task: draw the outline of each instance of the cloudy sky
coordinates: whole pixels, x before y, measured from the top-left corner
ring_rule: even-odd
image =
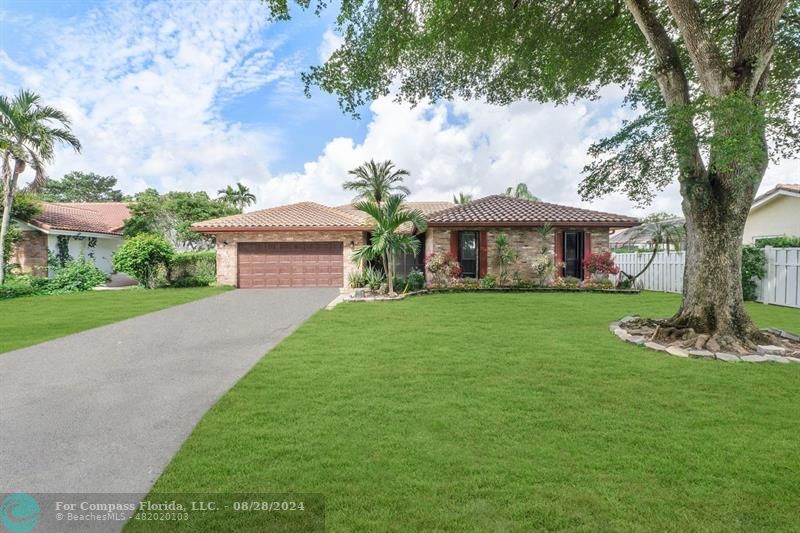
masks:
[[[638,215],[656,210],[680,212],[678,190],[671,186],[648,208],[638,208],[622,196],[612,195],[590,204],[581,202],[577,190],[589,143],[615,131],[626,114],[619,106],[622,94],[610,87],[602,100],[560,107],[524,102],[500,108],[473,101],[411,107],[385,99],[374,102],[357,121],[339,111],[334,97],[316,91],[309,100],[304,96],[298,73],[326,58],[339,42],[331,28],[335,11],[329,10],[320,17],[300,12],[291,22],[269,23],[264,6],[252,0],[101,1],[85,0],[0,0],[0,92],[13,95],[21,86],[32,89],[69,114],[85,150],[80,154],[61,151],[48,173],[56,178],[71,170],[84,170],[117,177],[123,190],[130,194],[151,186],[161,190],[215,190],[240,180],[257,194],[259,208],[306,199],[335,205],[351,198],[340,189],[348,170],[369,158],[390,159],[411,172],[412,199],[450,199],[455,192],[468,192],[478,196],[495,193],[522,181],[543,200]],[[770,168],[762,186],[763,191],[780,182],[800,182],[800,160],[791,160]]]

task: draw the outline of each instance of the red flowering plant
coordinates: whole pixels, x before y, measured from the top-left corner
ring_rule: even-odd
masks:
[[[600,253],[593,253],[588,255],[584,258],[583,265],[586,272],[593,275],[600,275],[604,276],[611,275],[617,275],[620,271],[620,267],[616,265],[612,255],[610,252],[604,252]]]
[[[448,252],[434,252],[428,255],[425,260],[426,268],[431,275],[431,286],[448,286],[461,275],[461,268],[455,256]]]

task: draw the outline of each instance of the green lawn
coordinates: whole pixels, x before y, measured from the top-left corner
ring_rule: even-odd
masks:
[[[210,492],[321,493],[325,499],[328,531],[508,531],[569,529],[587,531],[756,531],[800,530],[800,468],[800,365],[727,363],[677,358],[622,343],[606,329],[609,322],[630,313],[664,317],[677,309],[678,297],[663,295],[531,294],[457,294],[420,297],[394,303],[346,304],[318,313],[261,361],[205,416],[155,485],[154,492]],[[234,525],[250,531],[264,527],[264,513],[207,513],[192,515],[192,531],[211,531]],[[800,331],[800,310],[751,305],[757,323]],[[153,523],[130,523],[127,530],[158,530]]]
[[[70,334],[217,294],[228,289],[208,288],[143,290],[139,289],[105,291],[92,291],[59,295],[26,297],[0,301],[0,353],[36,344]]]

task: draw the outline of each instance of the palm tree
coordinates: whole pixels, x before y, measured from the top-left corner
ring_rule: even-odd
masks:
[[[225,203],[242,211],[247,207],[255,203],[256,201],[256,196],[250,192],[249,188],[241,183],[237,182],[235,188],[229,185],[224,189],[218,190],[219,198]]]
[[[354,204],[354,208],[367,214],[373,218],[375,223],[370,244],[361,247],[352,255],[355,261],[373,260],[380,257],[383,262],[390,296],[394,294],[393,278],[394,274],[394,259],[398,253],[418,253],[420,245],[419,240],[409,232],[399,232],[401,226],[413,225],[419,233],[426,230],[427,225],[422,212],[418,210],[410,210],[404,205],[405,195],[399,194],[392,194],[383,198],[383,203],[379,204],[373,200],[364,200]]]
[[[653,248],[652,253],[648,261],[641,271],[634,275],[619,271],[627,278],[626,282],[633,288],[636,281],[652,264],[662,244],[669,254],[671,245],[678,252],[685,237],[684,221],[677,217],[663,213],[657,213],[643,219],[643,224],[627,230],[625,234],[631,233],[631,242],[636,241],[638,237],[647,236]]]
[[[404,177],[409,175],[408,171],[401,169],[396,169],[392,161],[388,160],[379,163],[371,160],[348,172],[354,179],[343,184],[343,189],[357,191],[356,201],[361,200],[371,201],[378,205],[391,195],[395,194],[410,195],[409,189],[402,184]]]
[[[523,199],[533,201],[540,201],[540,199],[531,193],[528,188],[527,184],[520,182],[514,187],[508,187],[506,190],[505,195],[520,199]]]
[[[35,171],[35,177],[29,188],[34,191],[40,190],[46,183],[45,164],[53,161],[55,143],[67,144],[79,153],[81,147],[80,142],[71,132],[69,118],[61,111],[49,106],[42,105],[40,96],[32,92],[23,89],[12,99],[0,95],[0,150],[2,150],[2,169],[3,209],[2,222],[0,226],[0,243],[4,243],[9,227],[12,207],[20,174],[30,167]],[[4,247],[0,245],[0,284],[4,282],[6,261]]]
[[[473,196],[468,193],[459,192],[458,194],[453,196],[453,203],[461,205],[466,204],[473,201]]]

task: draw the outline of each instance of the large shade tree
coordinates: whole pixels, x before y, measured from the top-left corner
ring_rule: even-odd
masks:
[[[62,180],[48,178],[40,193],[41,198],[46,201],[57,202],[121,202],[126,198],[120,189],[115,189],[118,180],[113,176],[103,176],[92,172],[74,171],[64,175]]]
[[[3,212],[0,227],[0,243],[5,243],[9,227],[19,176],[30,167],[35,173],[30,187],[33,191],[41,189],[46,183],[45,165],[53,161],[56,145],[62,143],[72,147],[75,151],[80,151],[81,145],[77,138],[72,134],[68,117],[60,110],[43,104],[39,95],[26,90],[21,90],[14,98],[0,97],[0,144],[3,199]],[[4,247],[0,245],[0,284],[4,283],[6,259]]]
[[[337,95],[344,110],[357,113],[361,106],[396,89],[397,98],[415,103],[427,99],[475,98],[502,105],[521,99],[560,103],[599,96],[602,86],[622,85],[638,117],[624,124],[617,134],[591,147],[596,162],[588,166],[580,191],[587,200],[612,191],[623,191],[636,202],[647,203],[663,186],[679,180],[688,241],[683,299],[680,309],[670,321],[673,328],[706,333],[722,346],[741,349],[762,338],[743,307],[741,283],[741,238],[748,211],[771,157],[788,155],[798,147],[798,84],[800,65],[800,0],[459,0],[345,0],[336,23],[344,43],[322,64],[303,75],[308,86],[316,85]],[[264,0],[276,18],[289,18],[291,6],[287,0]],[[322,9],[326,1],[295,0],[301,7]]]

